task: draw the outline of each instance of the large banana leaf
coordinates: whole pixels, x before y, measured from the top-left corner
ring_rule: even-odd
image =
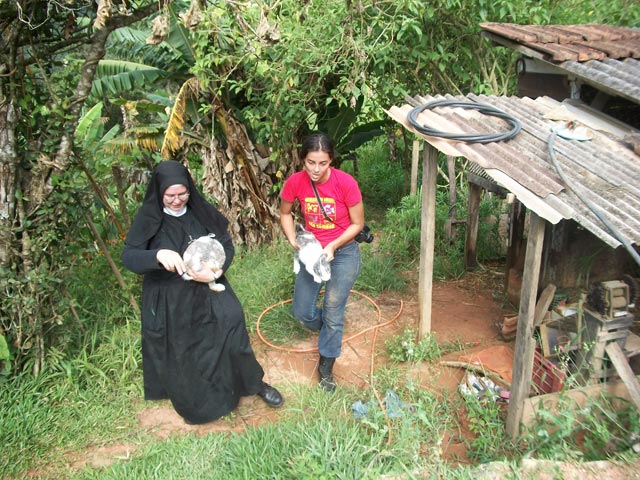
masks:
[[[89,143],[93,142],[98,136],[100,132],[101,126],[98,121],[101,117],[103,104],[102,102],[98,102],[81,117],[76,128],[75,135],[76,142]]]
[[[131,90],[135,87],[140,87],[150,84],[168,76],[168,72],[163,69],[144,64],[119,60],[102,60],[98,65],[90,96],[94,98],[102,98],[107,95],[116,96]]]

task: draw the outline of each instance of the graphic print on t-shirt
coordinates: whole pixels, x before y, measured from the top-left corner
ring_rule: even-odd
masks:
[[[332,198],[321,197],[322,204],[325,214],[331,219],[331,223],[325,218],[318,204],[316,197],[305,197],[304,206],[305,216],[309,221],[309,225],[314,228],[327,230],[331,230],[335,228],[336,210],[335,200]]]

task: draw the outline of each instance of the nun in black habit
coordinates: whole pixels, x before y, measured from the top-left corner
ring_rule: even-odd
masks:
[[[264,372],[251,348],[242,307],[224,275],[234,257],[234,247],[227,229],[228,220],[199,193],[187,169],[177,161],[164,161],[155,168],[144,199],[125,241],[122,259],[125,266],[133,272],[144,275],[142,297],[142,346],[144,394],[146,400],[170,399],[176,411],[190,424],[207,423],[225,415],[236,407],[241,396],[257,394],[271,407],[282,406],[283,398],[277,390],[263,381]],[[188,272],[194,280],[185,282],[181,276],[185,271],[182,255],[191,240],[212,233],[223,245],[227,259],[220,271]],[[221,292],[213,292],[207,284],[215,278],[227,288]]]

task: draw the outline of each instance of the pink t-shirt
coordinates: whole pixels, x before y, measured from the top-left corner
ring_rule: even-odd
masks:
[[[305,227],[312,232],[320,242],[323,247],[341,235],[351,223],[348,208],[362,201],[362,196],[356,180],[346,172],[330,167],[331,174],[326,182],[316,185],[325,212],[331,221],[327,220],[320,209],[309,177],[306,171],[297,172],[289,177],[285,183],[280,195],[283,200],[293,203],[298,198],[305,221]]]

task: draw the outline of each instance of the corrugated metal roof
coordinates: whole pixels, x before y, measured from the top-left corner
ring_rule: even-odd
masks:
[[[477,164],[499,185],[513,193],[529,209],[554,224],[563,219],[572,219],[613,247],[618,247],[620,243],[597,217],[572,190],[566,187],[551,162],[548,150],[548,140],[553,128],[557,128],[572,120],[584,125],[592,139],[588,141],[569,140],[556,136],[554,152],[557,160],[566,176],[579,193],[603,211],[612,224],[631,242],[640,245],[640,157],[624,143],[622,137],[630,130],[625,125],[608,118],[577,101],[559,102],[548,97],[530,98],[479,96],[471,94],[466,97],[421,96],[407,99],[407,104],[392,107],[387,114],[445,154],[464,157]],[[522,124],[522,131],[511,140],[486,144],[473,144],[450,141],[417,133],[408,120],[408,115],[414,107],[442,98],[477,102],[494,106],[514,117]],[[417,118],[418,123],[440,131],[463,133],[503,132],[509,129],[505,121],[495,117],[484,115],[476,110],[439,107],[422,111]]]
[[[543,26],[500,23],[481,23],[482,35],[500,44],[521,52],[526,56],[536,59],[570,75],[575,77],[579,80],[607,93],[619,96],[640,104],[640,50],[640,29],[605,25],[551,25]]]

